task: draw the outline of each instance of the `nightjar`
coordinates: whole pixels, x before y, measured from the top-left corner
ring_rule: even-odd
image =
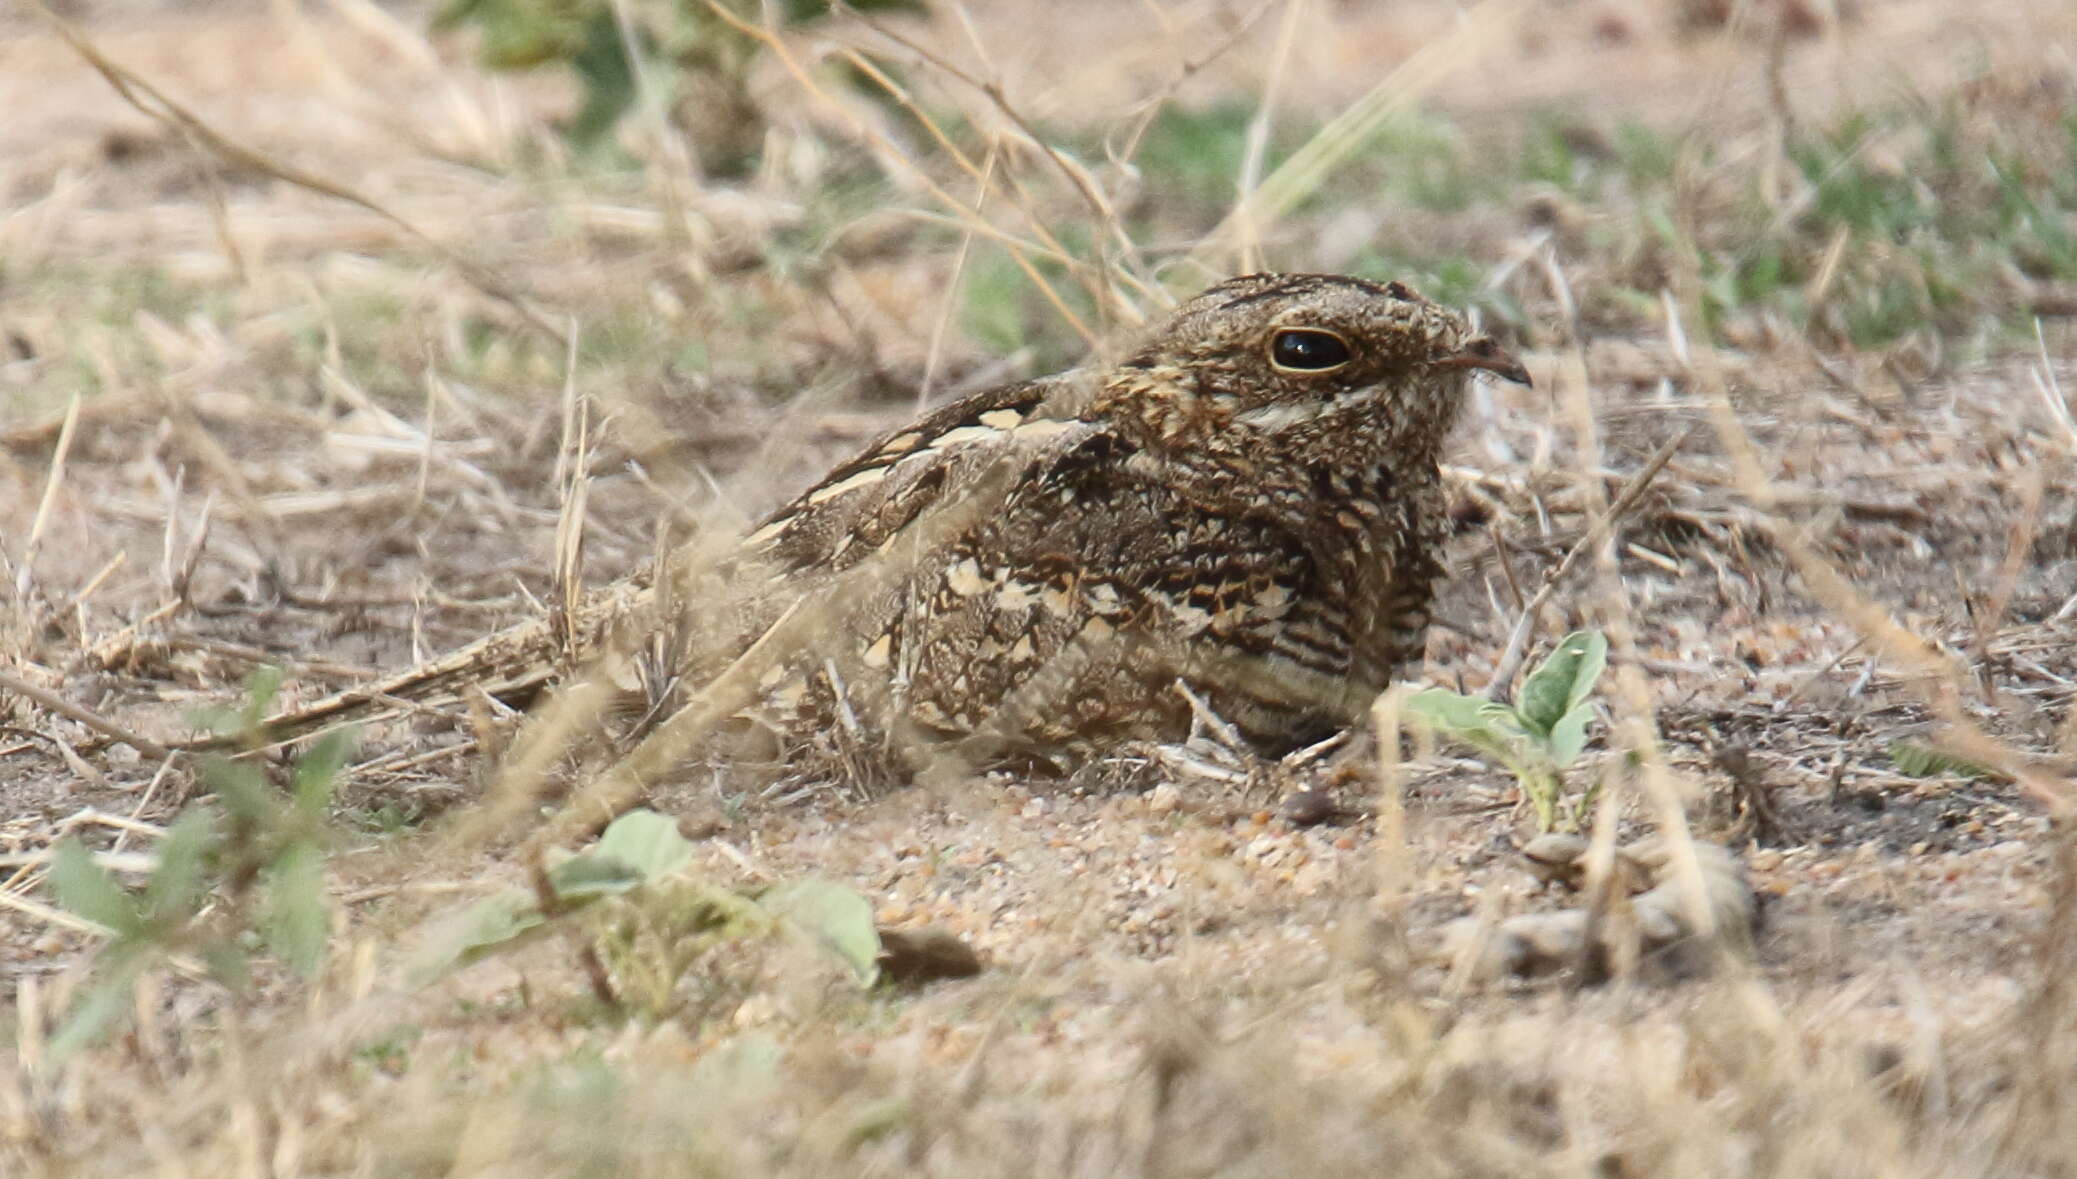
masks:
[[[589,620],[563,620],[560,657],[544,622],[513,629],[404,676],[279,719],[329,719],[355,699],[414,698],[478,677],[504,692],[538,684],[566,662],[573,629],[591,650],[624,649],[668,628],[676,691],[692,691],[785,630],[787,650],[764,650],[736,718],[797,745],[840,728],[894,751],[911,767],[941,749],[972,762],[1068,769],[1127,742],[1182,740],[1192,721],[1179,679],[1260,751],[1275,754],[1354,722],[1422,643],[1448,521],[1437,460],[1475,370],[1527,383],[1522,365],[1451,312],[1401,285],[1333,275],[1254,274],[1211,286],[1156,324],[1122,360],[996,388],[946,406],[880,439],[765,520],[722,563],[661,597],[647,580],[600,593]]]

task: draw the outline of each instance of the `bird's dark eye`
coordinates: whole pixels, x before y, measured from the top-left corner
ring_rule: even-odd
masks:
[[[1319,372],[1340,368],[1351,360],[1351,352],[1346,342],[1336,333],[1315,329],[1285,329],[1277,332],[1271,341],[1270,360],[1278,369]]]

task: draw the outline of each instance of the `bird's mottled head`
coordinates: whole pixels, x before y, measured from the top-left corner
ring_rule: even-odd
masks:
[[[1380,283],[1349,276],[1265,273],[1234,278],[1211,287],[1185,303],[1147,335],[1138,349],[1115,370],[1113,409],[1132,397],[1161,434],[1201,436],[1210,429],[1230,437],[1324,430],[1359,422],[1437,435],[1453,422],[1466,378],[1475,369],[1525,384],[1530,380],[1522,365],[1489,338],[1473,335],[1461,317],[1397,282]]]

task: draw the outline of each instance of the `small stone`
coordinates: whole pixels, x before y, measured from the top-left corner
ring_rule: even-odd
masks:
[[[1583,860],[1590,845],[1584,837],[1568,833],[1550,833],[1532,840],[1520,850],[1525,865],[1542,884],[1560,883],[1576,888],[1583,869]]]
[[[881,949],[878,965],[887,980],[899,985],[914,985],[942,979],[971,977],[980,973],[983,965],[978,953],[965,942],[943,929],[925,926],[907,929],[879,929]]]
[[[1333,818],[1338,810],[1331,795],[1327,791],[1319,789],[1310,789],[1290,794],[1283,799],[1279,809],[1284,819],[1293,826],[1302,827],[1313,826]]]

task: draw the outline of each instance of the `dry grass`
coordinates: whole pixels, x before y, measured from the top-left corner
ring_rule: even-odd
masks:
[[[759,166],[733,180],[692,175],[702,129],[645,100],[609,158],[575,156],[553,127],[575,98],[558,79],[485,75],[415,11],[335,4],[87,11],[85,43],[185,112],[156,122],[30,17],[0,20],[0,568],[13,595],[0,618],[1,1165],[9,1174],[1281,1174],[2077,1175],[2077,858],[2066,829],[2077,728],[2077,432],[2070,427],[2077,251],[2076,21],[2063,3],[1730,4],[1728,27],[1685,28],[1646,3],[1248,4],[943,6],[937,18],[768,35],[749,83],[766,123]],[[719,542],[915,404],[1075,361],[1203,280],[1252,262],[1393,276],[1473,309],[1531,359],[1539,390],[1481,387],[1451,465],[1459,496],[1454,579],[1418,680],[1479,689],[1515,644],[1591,624],[1612,637],[1610,721],[1585,776],[1604,780],[1604,832],[1692,831],[1740,852],[1769,917],[1752,959],[1699,977],[1476,984],[1422,950],[1443,920],[1551,908],[1512,853],[1524,823],[1490,768],[1429,750],[1344,795],[1340,821],[1298,830],[1243,788],[1187,777],[1142,795],[987,779],[868,795],[839,780],[705,773],[673,790],[707,879],[739,887],[820,874],[866,893],[884,925],[949,930],[989,959],[978,979],[866,991],[797,947],[745,943],[704,959],[659,1008],[606,1007],[569,941],[546,939],[420,991],[404,985],[409,952],[443,914],[528,872],[502,827],[493,758],[511,726],[491,713],[410,715],[367,731],[331,805],[329,955],[309,979],[262,955],[246,989],[216,984],[190,946],[142,976],[119,1034],[59,1062],[52,1043],[94,981],[95,923],[52,903],[48,853],[69,832],[134,882],[208,778],[172,745],[269,663],[301,700],[453,646],[639,566],[667,539]],[[1686,435],[1605,542],[1587,531],[1657,451]],[[1912,778],[1898,742],[1950,749],[1981,772]],[[229,881],[200,920],[224,924],[251,902]],[[1780,13],[1816,13],[1812,31],[1776,37]]]

